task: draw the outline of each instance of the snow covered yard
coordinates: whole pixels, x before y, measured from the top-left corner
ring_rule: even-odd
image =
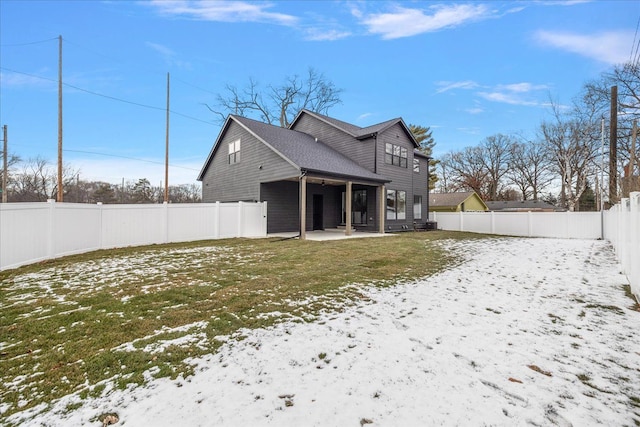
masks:
[[[219,338],[227,342],[214,354],[189,361],[196,366],[194,376],[172,380],[165,378],[151,380],[147,386],[118,390],[107,387],[100,397],[81,400],[75,394],[59,400],[49,412],[30,418],[29,412],[15,414],[7,421],[46,426],[99,425],[98,415],[115,412],[120,419],[116,425],[193,426],[304,426],[545,425],[636,425],[640,424],[640,315],[625,292],[626,278],[620,273],[610,246],[602,241],[508,238],[488,238],[438,243],[464,256],[464,262],[442,273],[424,279],[385,288],[368,287],[361,302],[308,323],[283,322],[267,329],[243,330],[236,336]]]

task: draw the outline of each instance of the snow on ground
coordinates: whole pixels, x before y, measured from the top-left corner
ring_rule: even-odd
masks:
[[[322,316],[314,323],[284,323],[272,328],[244,332],[245,340],[228,339],[220,352],[195,361],[197,374],[188,378],[153,380],[147,387],[110,392],[63,416],[63,408],[76,401],[73,396],[58,401],[53,410],[30,421],[25,425],[100,425],[95,417],[106,412],[118,413],[119,425],[136,426],[426,426],[446,425],[547,426],[633,425],[640,417],[640,312],[631,310],[632,300],[624,295],[625,276],[620,273],[611,247],[604,241],[500,238],[442,243],[467,257],[461,265],[429,278],[384,289],[369,289],[360,305]]]

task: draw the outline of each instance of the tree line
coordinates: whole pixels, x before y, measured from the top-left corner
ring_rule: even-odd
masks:
[[[640,114],[640,64],[630,62],[615,67],[598,78],[583,85],[582,89],[569,106],[562,106],[553,100],[549,103],[551,111],[550,118],[542,121],[537,128],[533,139],[526,139],[519,135],[496,134],[486,137],[478,145],[447,153],[440,159],[437,170],[438,179],[436,189],[440,192],[465,191],[474,190],[483,200],[543,200],[572,211],[597,209],[601,202],[612,204],[617,202],[619,196],[628,197],[629,191],[640,191],[640,180],[629,167],[632,156],[632,123]],[[618,88],[617,111],[617,161],[613,168],[619,183],[615,194],[604,195],[597,189],[609,187],[602,184],[609,179],[609,123],[611,100],[611,89],[614,85]]]
[[[164,199],[164,188],[160,186],[153,186],[148,179],[142,178],[135,181],[126,181],[119,185],[100,181],[89,181],[80,179],[80,171],[67,166],[63,168],[63,197],[65,202],[78,203],[96,203],[100,202],[105,204],[124,203],[128,204],[149,203],[162,203]],[[11,156],[8,162],[7,202],[41,202],[56,198],[58,189],[57,176],[57,168],[46,160],[39,157],[22,161],[18,156]],[[201,187],[196,183],[169,186],[169,201],[173,203],[195,203],[201,201]]]

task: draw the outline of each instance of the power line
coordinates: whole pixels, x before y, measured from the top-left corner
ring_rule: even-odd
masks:
[[[75,153],[88,154],[99,155],[103,156],[120,158],[137,161],[149,163],[154,164],[164,165],[165,163],[163,162],[150,160],[131,157],[120,155],[111,154],[99,152],[84,150],[65,149],[62,151]],[[170,165],[171,167],[178,168],[195,171],[199,171],[199,169],[190,168],[190,167],[174,165]]]
[[[113,96],[99,93],[67,83],[63,83],[64,86],[75,89],[82,92],[112,100],[154,110],[166,111],[166,108],[149,105],[127,100]],[[0,67],[3,70],[27,76],[52,82],[56,82],[57,80],[11,69],[4,67]],[[182,113],[170,110],[171,113],[185,118],[215,126],[215,124],[211,122],[193,117]]]
[[[54,37],[52,38],[38,41],[21,43],[15,44],[0,44],[0,47],[17,47],[30,45],[39,44],[55,40],[58,40],[58,37]]]

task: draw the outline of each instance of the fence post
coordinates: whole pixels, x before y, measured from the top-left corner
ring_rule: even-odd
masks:
[[[528,233],[528,237],[532,237],[532,228],[533,230],[532,223],[532,213],[531,211],[527,211],[527,219]]]
[[[168,206],[169,206],[167,201],[164,201],[163,204],[162,208],[163,212],[163,227],[164,225],[163,234],[163,243],[169,243],[169,223]]]
[[[267,223],[268,219],[268,216],[267,201],[263,201],[262,204],[262,216],[263,220],[262,221],[262,226],[263,234],[266,238],[268,231]]]
[[[220,231],[220,202],[216,200],[215,204],[214,215],[214,239],[218,239],[220,234],[219,229]]]
[[[491,234],[495,234],[495,213],[494,211],[490,211],[490,217],[491,221],[490,228]]]
[[[103,250],[103,237],[104,233],[103,216],[103,203],[101,202],[97,202],[97,204],[99,211],[99,218],[98,225],[99,229],[98,233],[99,233],[98,239],[99,243],[99,248]]]
[[[238,214],[237,233],[237,237],[244,237],[244,222],[243,218],[244,214],[244,202],[240,201],[238,203]]]
[[[629,277],[632,293],[635,295],[636,299],[640,298],[640,267],[637,261],[640,256],[640,192],[630,192],[630,198],[629,227],[628,233],[630,237],[630,244],[628,260],[631,264],[629,270],[630,272]]]
[[[464,215],[463,211],[459,211],[459,231],[464,231]]]
[[[51,259],[55,258],[55,203],[56,203],[55,199],[47,199],[48,207],[48,217],[47,248],[48,258]]]

